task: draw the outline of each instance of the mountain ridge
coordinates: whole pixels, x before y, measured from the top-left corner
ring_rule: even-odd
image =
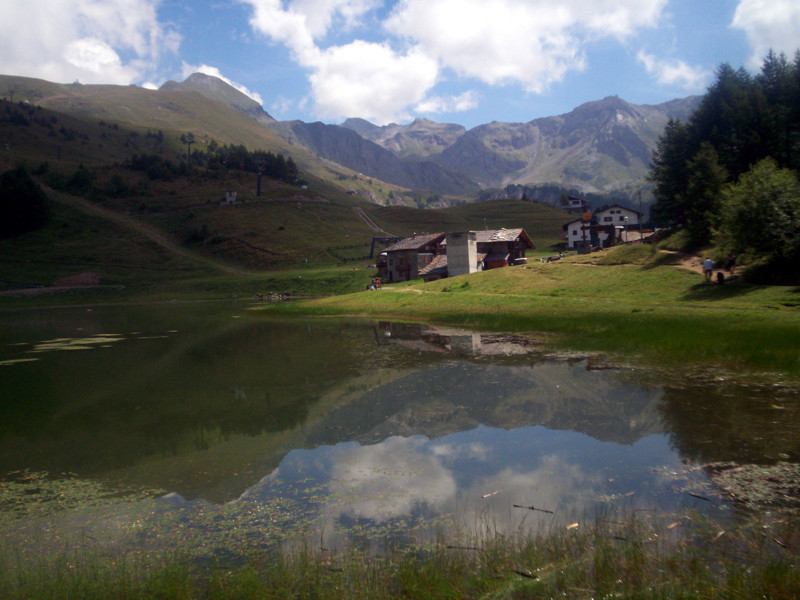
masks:
[[[562,115],[540,118],[524,123],[508,123],[497,121],[477,126],[453,137],[452,143],[421,155],[450,171],[471,177],[483,188],[518,184],[525,185],[552,183],[579,188],[587,192],[602,192],[618,189],[629,183],[642,180],[648,171],[651,153],[668,120],[672,117],[686,121],[699,102],[699,96],[671,100],[657,105],[634,105],[614,95],[601,100],[585,103]],[[359,132],[401,156],[408,155],[410,150],[394,147],[405,133],[413,131],[416,138],[425,135],[420,130],[424,120],[417,120],[407,126],[390,125],[380,128],[363,121],[355,123],[351,118],[342,125]],[[435,128],[428,133],[435,136]]]
[[[340,125],[274,120],[257,102],[217,77],[195,73],[182,82],[166,82],[158,91],[129,86],[57,84],[27,78],[0,76],[0,92],[66,113],[129,122],[141,127],[193,131],[218,140],[298,155],[300,168],[310,169],[341,187],[353,187],[348,169],[367,180],[373,179],[413,191],[425,191],[466,200],[485,189],[501,189],[510,185],[554,185],[587,193],[606,193],[644,184],[652,152],[670,117],[687,121],[701,97],[679,98],[655,105],[634,105],[614,95],[583,104],[562,115],[538,118],[521,124],[496,121],[468,129],[456,124],[444,124],[426,119],[416,119],[409,124],[378,126],[363,119],[348,119]],[[235,120],[231,110],[253,121]]]
[[[265,124],[275,121],[263,108],[260,103],[234,88],[226,82],[216,77],[201,73],[193,73],[182,82],[170,81],[165,82],[158,90],[163,91],[194,91],[210,99],[221,102],[246,114],[253,117],[258,121]]]

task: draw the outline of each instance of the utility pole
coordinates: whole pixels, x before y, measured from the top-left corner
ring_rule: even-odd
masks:
[[[639,212],[638,216],[639,226],[640,242],[643,238],[643,225],[642,202],[642,198],[641,200],[642,193],[640,189],[638,192],[638,204]]]
[[[187,164],[191,164],[190,146],[196,142],[193,135],[190,131],[189,133],[181,135],[180,142],[187,144]]]

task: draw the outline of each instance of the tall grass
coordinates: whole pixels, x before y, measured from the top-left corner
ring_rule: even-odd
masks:
[[[610,514],[538,535],[520,532],[508,536],[492,533],[464,538],[455,535],[424,546],[386,546],[377,554],[351,549],[332,553],[307,544],[293,550],[275,550],[245,557],[240,562],[200,563],[191,559],[191,552],[181,556],[146,555],[120,556],[110,552],[69,550],[24,563],[12,548],[0,552],[0,594],[7,599],[81,598],[158,599],[373,598],[417,598],[421,599],[478,598],[506,599],[544,597],[583,598],[796,598],[800,592],[800,538],[795,517],[786,515],[768,522],[749,517],[734,525],[712,521],[692,513],[647,519],[636,513],[626,515]]]

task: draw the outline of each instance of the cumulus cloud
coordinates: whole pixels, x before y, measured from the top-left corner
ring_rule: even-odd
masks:
[[[699,67],[693,67],[680,60],[674,59],[659,59],[641,50],[637,55],[637,59],[644,65],[647,72],[661,85],[677,86],[691,92],[700,92],[708,82],[712,74],[709,70]]]
[[[491,85],[520,82],[529,92],[542,93],[553,83],[562,80],[568,71],[585,69],[586,61],[583,49],[589,40],[611,37],[622,39],[627,38],[643,27],[655,26],[666,0],[601,0],[589,2],[578,0],[402,0],[385,23],[387,31],[416,43],[428,54],[460,75],[474,78]]]
[[[449,112],[461,112],[473,109],[478,106],[478,95],[473,91],[468,91],[456,96],[438,96],[428,97],[415,106],[415,110],[420,113],[427,113],[431,114]]]
[[[255,30],[288,47],[297,63],[311,70],[309,78],[311,86],[315,111],[322,117],[334,119],[352,116],[358,116],[382,124],[404,119],[406,108],[421,101],[436,81],[439,70],[435,60],[412,48],[405,51],[396,51],[387,43],[375,43],[358,39],[348,44],[324,48],[317,44],[338,22],[354,28],[366,14],[378,5],[372,0],[325,0],[321,2],[306,0],[296,0],[285,7],[280,0],[243,0],[252,6],[253,12],[250,23]]]
[[[590,505],[603,480],[598,474],[588,472],[579,466],[557,455],[543,456],[535,468],[528,470],[511,467],[504,468],[492,476],[474,481],[470,489],[460,490],[460,494],[468,498],[481,499],[477,503],[465,505],[463,523],[480,522],[482,515],[489,513],[493,515],[493,528],[500,533],[519,532],[524,525],[531,532],[541,531],[543,526],[548,529],[558,522],[582,516]],[[519,510],[509,513],[508,504],[532,505],[545,510],[553,510],[555,514]]]
[[[184,62],[182,65],[182,76],[185,78],[194,73],[200,73],[219,78],[235,89],[259,103],[263,105],[262,97],[257,93],[250,90],[246,87],[229,79],[222,74],[218,68],[204,64],[198,65],[191,65]]]
[[[152,68],[163,53],[177,50],[181,37],[158,22],[156,11],[157,0],[29,0],[25,2],[7,2],[0,5],[0,54],[3,58],[3,69],[5,73],[39,77],[55,81],[71,81],[77,79],[87,83],[107,83],[128,84],[142,77]]]
[[[770,48],[776,52],[783,52],[791,57],[798,48],[800,37],[800,4],[795,0],[740,0],[734,15],[731,26],[744,31],[753,52],[748,64],[752,68],[759,67]]]
[[[407,118],[405,112],[408,106],[420,102],[436,81],[438,70],[436,63],[429,57],[414,49],[404,54],[398,54],[386,45],[356,41],[348,45],[331,48],[320,53],[314,64],[315,71],[310,77],[316,112],[322,116],[331,118],[357,116],[382,124]]]
[[[344,502],[328,507],[334,520],[344,514],[359,518],[368,518],[380,523],[392,518],[407,514],[417,507],[422,505],[439,510],[456,497],[457,485],[453,473],[442,464],[441,460],[426,451],[426,440],[419,438],[406,438],[394,437],[374,446],[338,449],[328,490],[331,495],[342,498]]]
[[[381,123],[404,120],[410,107],[422,112],[469,110],[477,105],[477,96],[469,92],[460,96],[429,95],[446,69],[491,85],[520,84],[530,93],[540,93],[572,71],[586,69],[585,46],[592,41],[607,38],[625,40],[642,29],[656,25],[668,0],[399,0],[377,33],[387,36],[383,41],[358,40],[342,46],[325,46],[326,36],[339,27],[358,28],[381,3],[373,0],[241,0],[252,7],[251,27],[274,41],[285,44],[300,65],[309,69],[315,107],[320,115],[332,118],[359,116]]]

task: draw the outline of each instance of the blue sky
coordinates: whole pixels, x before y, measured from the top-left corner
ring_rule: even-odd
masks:
[[[757,72],[768,48],[793,56],[800,45],[800,1],[792,0],[238,0],[30,0],[0,5],[0,72],[61,82],[104,83],[156,87],[168,80],[181,80],[196,70],[221,77],[260,102],[274,118],[339,123],[348,117],[361,117],[377,124],[404,123],[419,117],[471,127],[493,121],[519,122],[566,113],[582,103],[614,95],[636,104],[653,104],[704,92],[722,62]]]

